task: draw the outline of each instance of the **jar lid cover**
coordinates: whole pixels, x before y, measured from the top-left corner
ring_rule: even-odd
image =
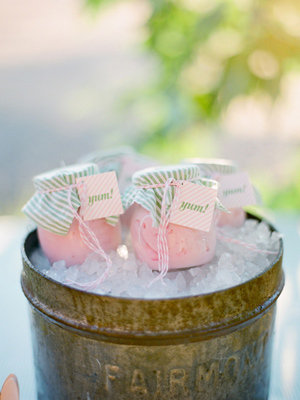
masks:
[[[33,178],[33,182],[36,189],[42,191],[70,185],[75,184],[78,177],[93,175],[99,172],[96,164],[92,163],[86,163],[84,164],[77,164],[66,166],[48,171],[44,173],[37,175]]]
[[[165,183],[169,178],[173,178],[177,180],[187,180],[192,181],[196,180],[200,178],[200,171],[198,166],[191,164],[186,165],[180,164],[181,165],[176,165],[162,166],[152,167],[136,172],[132,177],[132,183],[137,186],[143,186],[151,184],[156,184]]]
[[[40,227],[53,233],[61,235],[67,235],[74,218],[74,211],[77,211],[81,204],[76,186],[76,178],[98,174],[98,168],[96,164],[88,163],[90,164],[78,164],[64,167],[52,170],[34,177],[33,180],[36,191],[29,201],[25,205],[22,210],[26,215]],[[118,218],[114,216],[105,219],[112,225],[116,225]]]
[[[152,219],[153,225],[157,227],[160,223],[161,217],[162,201],[166,188],[165,184],[170,177],[177,181],[188,181],[198,185],[218,188],[218,182],[209,179],[201,178],[198,166],[192,164],[190,165],[183,165],[177,165],[154,167],[145,169],[137,172],[133,175],[132,180],[133,184],[129,187],[127,189],[122,197],[123,208],[126,209],[135,202],[149,211]],[[176,186],[169,185],[167,189],[167,195],[165,196],[166,208],[170,208],[175,197],[176,190]],[[226,210],[217,199],[216,206],[219,208]]]
[[[122,146],[117,148],[111,149],[106,149],[93,152],[86,155],[79,160],[79,162],[89,162],[98,164],[99,163],[103,163],[107,161],[108,160],[117,160],[125,156],[132,155],[136,154],[135,153],[134,149],[128,146]]]
[[[80,162],[91,162],[97,164],[99,172],[115,171],[118,179],[120,191],[122,194],[131,183],[133,173],[137,171],[157,164],[156,161],[148,157],[138,153],[132,148],[128,146],[123,146],[115,149],[105,150],[101,150],[87,155],[80,160]]]
[[[192,164],[190,163],[197,165],[199,168],[202,176],[210,178],[214,178],[217,175],[225,175],[234,173],[238,171],[238,165],[233,161],[228,159],[208,158],[189,158],[182,161],[183,163]]]

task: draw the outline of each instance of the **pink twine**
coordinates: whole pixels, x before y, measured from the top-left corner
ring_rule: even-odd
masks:
[[[240,245],[252,251],[263,254],[277,254],[277,252],[267,250],[259,249],[256,245],[247,243],[237,239],[232,238],[232,237],[227,234],[222,230],[219,227],[218,230],[217,235],[218,239],[219,239],[226,242],[235,244]]]
[[[178,200],[178,190],[183,181],[177,181],[173,178],[169,178],[165,183],[161,184],[149,185],[145,185],[140,188],[146,189],[164,187],[164,191],[162,201],[161,214],[161,218],[158,230],[157,242],[158,256],[158,267],[160,274],[156,278],[152,280],[148,286],[150,286],[156,281],[165,277],[168,271],[169,265],[169,250],[167,240],[167,229],[172,211],[177,206]],[[277,252],[259,249],[256,245],[254,245],[235,239],[226,235],[222,230],[218,229],[217,235],[218,239],[231,243],[234,243],[243,246],[248,249],[255,252],[265,254],[277,254]],[[166,210],[166,198],[169,186],[176,186],[176,190],[175,192],[174,199],[169,210]],[[221,231],[223,235],[220,233]]]
[[[147,185],[140,187],[144,189],[157,188],[164,187],[164,190],[162,200],[160,224],[159,224],[157,240],[158,264],[158,269],[160,273],[157,277],[150,282],[149,286],[151,286],[154,282],[158,280],[162,280],[166,275],[168,271],[169,265],[169,250],[167,240],[167,229],[172,211],[176,207],[178,200],[178,190],[181,185],[183,181],[178,181],[173,178],[169,178],[166,182],[161,184]],[[166,204],[166,199],[168,192],[170,186],[176,186],[174,198],[170,208],[167,211]]]
[[[79,183],[73,184],[66,187],[61,187],[42,191],[39,193],[50,193],[56,191],[64,190],[68,190],[68,204],[74,218],[78,221],[79,227],[80,236],[83,241],[89,249],[90,248],[93,252],[100,255],[105,261],[106,263],[106,269],[102,275],[97,279],[91,282],[84,284],[77,283],[77,282],[72,280],[68,280],[65,282],[76,285],[83,289],[94,289],[98,285],[102,283],[108,277],[109,271],[112,265],[112,261],[102,248],[100,244],[98,239],[94,233],[84,221],[72,204],[71,197],[72,190],[75,188],[78,189],[79,186],[83,186],[84,182]],[[82,201],[84,202],[87,199],[84,193]]]

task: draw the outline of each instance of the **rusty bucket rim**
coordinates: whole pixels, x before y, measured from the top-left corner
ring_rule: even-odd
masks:
[[[232,286],[226,287],[225,289],[221,289],[193,295],[171,297],[157,298],[149,298],[133,297],[117,296],[106,294],[100,294],[93,292],[88,291],[63,283],[52,278],[47,275],[32,263],[29,257],[26,252],[26,245],[28,240],[31,235],[35,235],[37,238],[37,230],[38,229],[34,228],[26,233],[22,241],[21,251],[23,260],[37,273],[48,280],[55,284],[59,286],[93,296],[102,298],[126,300],[139,302],[143,301],[147,302],[170,301],[177,301],[180,299],[186,299],[199,297],[199,298],[215,294],[220,293],[243,286],[256,279],[264,275],[268,271],[277,263],[278,263],[283,256],[283,240],[281,236],[279,239],[280,244],[278,252],[273,260],[267,268],[263,269],[263,271],[247,280]],[[247,212],[247,216],[262,222],[263,221],[267,223],[271,230],[271,232],[280,232],[266,219]]]
[[[22,291],[32,307],[54,323],[69,330],[74,330],[81,334],[93,336],[109,341],[126,342],[137,341],[141,343],[151,341],[151,344],[173,342],[192,340],[197,337],[202,341],[214,335],[222,335],[231,330],[239,329],[262,315],[275,304],[284,286],[284,274],[282,267],[283,241],[281,239],[279,252],[273,262],[260,274],[241,284],[213,292],[195,295],[167,298],[140,298],[120,297],[89,292],[63,284],[47,276],[30,262],[29,256],[39,245],[36,230],[27,234],[22,250],[23,260],[23,268],[21,276]],[[274,230],[273,226],[269,224],[270,228]]]

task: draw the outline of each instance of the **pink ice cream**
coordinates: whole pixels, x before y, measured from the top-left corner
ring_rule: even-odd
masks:
[[[38,226],[38,235],[41,247],[51,263],[61,260],[65,260],[67,266],[83,263],[88,254],[92,252],[90,248],[87,247],[81,238],[78,223],[76,219],[74,219],[69,231],[65,236],[56,234],[48,231]],[[103,250],[108,253],[109,252],[116,249],[121,242],[121,226],[119,222],[116,226],[109,225],[103,217],[92,221],[87,221],[86,223],[96,236]]]
[[[229,209],[230,213],[222,212],[220,212],[218,217],[217,220],[217,226],[221,227],[227,225],[229,225],[236,228],[241,227],[244,223],[246,218],[246,214],[243,208],[231,208],[233,209]]]
[[[215,224],[213,223],[210,232],[204,232],[174,224],[170,223],[167,230],[167,238],[169,253],[169,270],[178,269],[201,265],[210,261],[215,254],[216,238]],[[152,226],[152,219],[149,212],[140,206],[136,206],[131,221],[130,231],[131,231],[132,244],[137,258],[145,263],[152,269],[158,269],[157,237],[159,229]]]

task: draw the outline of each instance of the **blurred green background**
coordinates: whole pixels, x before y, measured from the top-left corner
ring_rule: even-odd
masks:
[[[0,50],[0,82],[1,88],[0,111],[0,175],[3,192],[0,213],[16,212],[32,192],[31,175],[59,166],[61,162],[72,163],[85,152],[126,144],[132,145],[141,152],[171,164],[189,156],[232,158],[249,171],[255,184],[261,192],[266,206],[275,209],[300,210],[300,2],[296,0],[89,0],[82,2],[67,0],[63,2],[45,0],[42,5],[36,0],[30,0],[26,7],[13,0],[8,4],[0,5],[0,35],[4,45]]]

